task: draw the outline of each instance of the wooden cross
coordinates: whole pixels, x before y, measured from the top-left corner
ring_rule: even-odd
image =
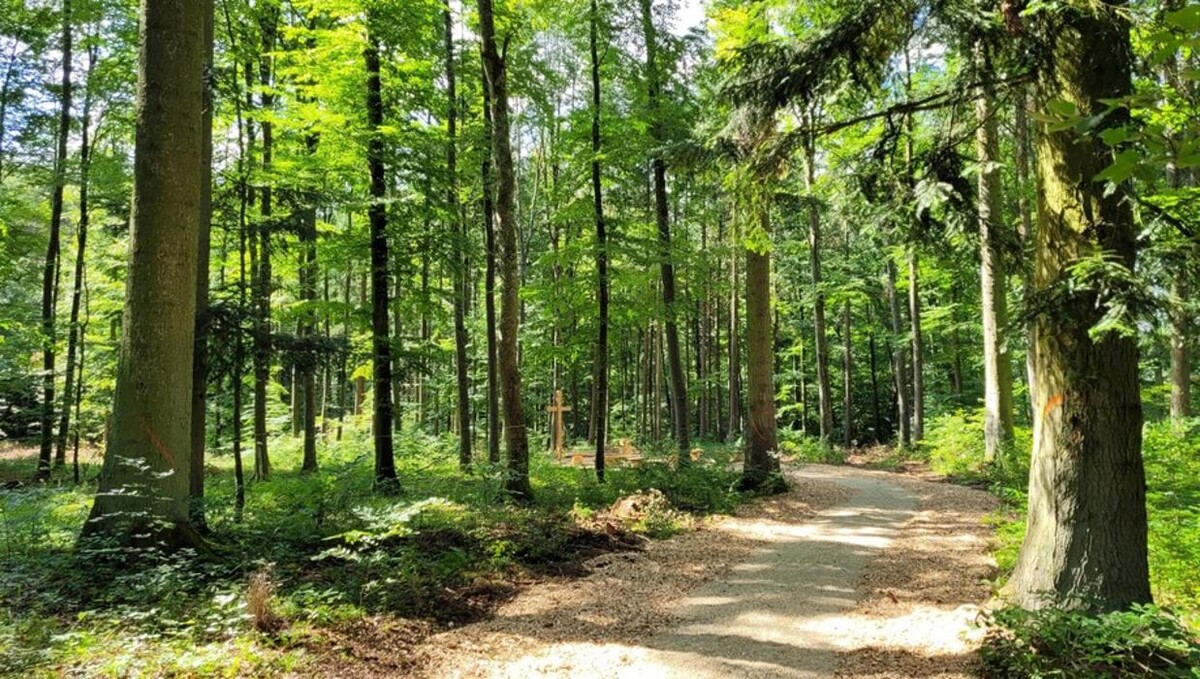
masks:
[[[553,435],[553,452],[556,458],[562,458],[564,451],[564,446],[565,442],[563,413],[572,411],[572,407],[563,405],[563,397],[562,390],[556,390],[554,396],[552,404],[546,407],[546,411],[551,414],[551,424]]]

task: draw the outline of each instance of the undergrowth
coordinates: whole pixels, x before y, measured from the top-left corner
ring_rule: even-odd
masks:
[[[76,547],[76,537],[91,505],[97,467],[86,466],[80,487],[65,481],[11,488],[0,493],[0,674],[32,676],[77,672],[114,676],[287,674],[313,660],[329,629],[343,628],[372,615],[419,618],[446,625],[476,619],[513,591],[512,583],[540,574],[578,574],[585,559],[605,551],[636,548],[641,536],[662,537],[687,529],[699,516],[732,511],[742,499],[733,489],[738,477],[725,466],[729,451],[707,448],[702,464],[676,471],[652,459],[637,468],[609,469],[607,484],[596,483],[593,470],[558,466],[544,456],[534,456],[531,474],[537,504],[523,508],[503,501],[501,468],[482,463],[469,472],[459,471],[453,440],[407,432],[398,437],[397,464],[403,490],[398,498],[372,494],[370,440],[366,429],[347,429],[344,438],[321,446],[319,473],[299,474],[299,440],[287,436],[271,442],[275,473],[269,481],[249,482],[240,522],[233,506],[232,461],[217,448],[206,470],[210,552],[120,554],[102,543]],[[657,500],[625,517],[609,517],[607,511],[619,498],[652,492]],[[3,460],[0,465],[7,478],[31,478],[31,460]]]
[[[985,678],[990,679],[1038,679],[1044,677],[1150,677],[1189,679],[1200,677],[1200,645],[1178,619],[1162,609],[1148,605],[1134,607],[1128,611],[1095,615],[1052,609],[1031,612],[1014,607],[991,612],[986,620],[989,630],[981,650]]]
[[[989,622],[993,628],[983,654],[993,677],[1175,676],[1200,677],[1200,651],[1194,641],[1200,628],[1200,482],[1200,457],[1196,441],[1200,439],[1200,419],[1176,428],[1168,422],[1153,422],[1144,427],[1143,451],[1147,480],[1148,535],[1151,582],[1154,598],[1162,608],[1147,606],[1100,616],[1049,610],[1033,614],[1013,609],[999,610]],[[989,519],[996,531],[993,548],[999,571],[997,589],[1011,575],[1025,534],[1030,442],[1030,430],[1018,427],[1014,444],[992,465],[984,461],[982,413],[959,412],[931,420],[922,450],[934,470],[962,482],[986,484],[1004,503]]]

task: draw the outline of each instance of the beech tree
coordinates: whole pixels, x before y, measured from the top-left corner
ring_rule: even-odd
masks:
[[[172,548],[198,544],[189,513],[191,382],[196,304],[197,252],[201,211],[205,3],[178,3],[165,0],[148,0],[142,4],[142,40],[138,62],[137,134],[130,255],[112,426],[95,501],[82,533],[84,537],[105,537],[129,544],[162,544]]]

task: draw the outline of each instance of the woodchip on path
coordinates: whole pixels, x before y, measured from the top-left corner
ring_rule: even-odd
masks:
[[[490,620],[432,636],[417,649],[409,671],[427,677],[688,677],[966,677],[975,670],[972,651],[980,636],[971,624],[989,593],[994,568],[986,549],[990,533],[981,518],[996,507],[994,498],[980,491],[880,472],[811,465],[789,471],[790,493],[751,504],[736,516],[717,520],[692,533],[650,544],[644,552],[606,554],[591,560],[589,577],[536,584],[502,606]]]

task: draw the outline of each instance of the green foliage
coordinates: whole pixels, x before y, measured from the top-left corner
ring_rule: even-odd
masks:
[[[1031,445],[1031,431],[1023,427],[1015,427],[1013,441],[998,453],[996,460],[990,464],[985,460],[984,414],[982,410],[958,410],[951,413],[936,416],[927,422],[926,437],[919,445],[920,454],[929,461],[934,471],[967,483],[993,483],[997,489],[1023,489],[1028,474]]]
[[[842,464],[845,460],[845,451],[839,447],[831,445],[829,441],[806,435],[801,432],[786,429],[779,432],[780,448],[783,455],[793,457],[797,460],[803,462],[827,464]]]
[[[990,628],[981,652],[985,677],[997,679],[1036,679],[1044,677],[1175,677],[1180,679],[1200,676],[1200,643],[1177,618],[1155,606],[1135,606],[1131,610],[1094,616],[1082,613],[1049,609],[1033,612],[1010,608],[993,611],[982,621]]]
[[[398,437],[398,466],[406,494],[394,499],[373,494],[369,428],[346,426],[341,441],[330,439],[320,448],[321,471],[300,475],[301,441],[286,435],[270,440],[276,470],[270,481],[251,483],[240,523],[233,507],[232,459],[223,452],[210,457],[207,498],[209,523],[214,532],[210,553],[121,552],[96,543],[75,551],[75,538],[91,504],[92,485],[29,485],[0,493],[0,673],[43,675],[74,667],[92,675],[281,674],[303,666],[305,651],[326,629],[351,624],[369,613],[456,622],[475,619],[532,573],[579,573],[581,561],[607,550],[637,548],[633,533],[660,539],[690,528],[698,516],[734,510],[741,499],[723,447],[707,451],[703,463],[676,472],[662,462],[609,470],[607,484],[598,484],[591,470],[560,466],[544,455],[534,456],[532,474],[539,504],[524,508],[503,503],[499,469],[482,463],[469,473],[459,471],[453,437],[434,437],[411,428]],[[251,580],[270,572],[273,611],[284,623],[277,632],[256,632],[248,604]],[[639,512],[614,521],[620,530],[613,536],[599,523],[618,499],[633,496]],[[31,462],[23,459],[19,475],[29,474]],[[15,464],[3,459],[0,474]]]

